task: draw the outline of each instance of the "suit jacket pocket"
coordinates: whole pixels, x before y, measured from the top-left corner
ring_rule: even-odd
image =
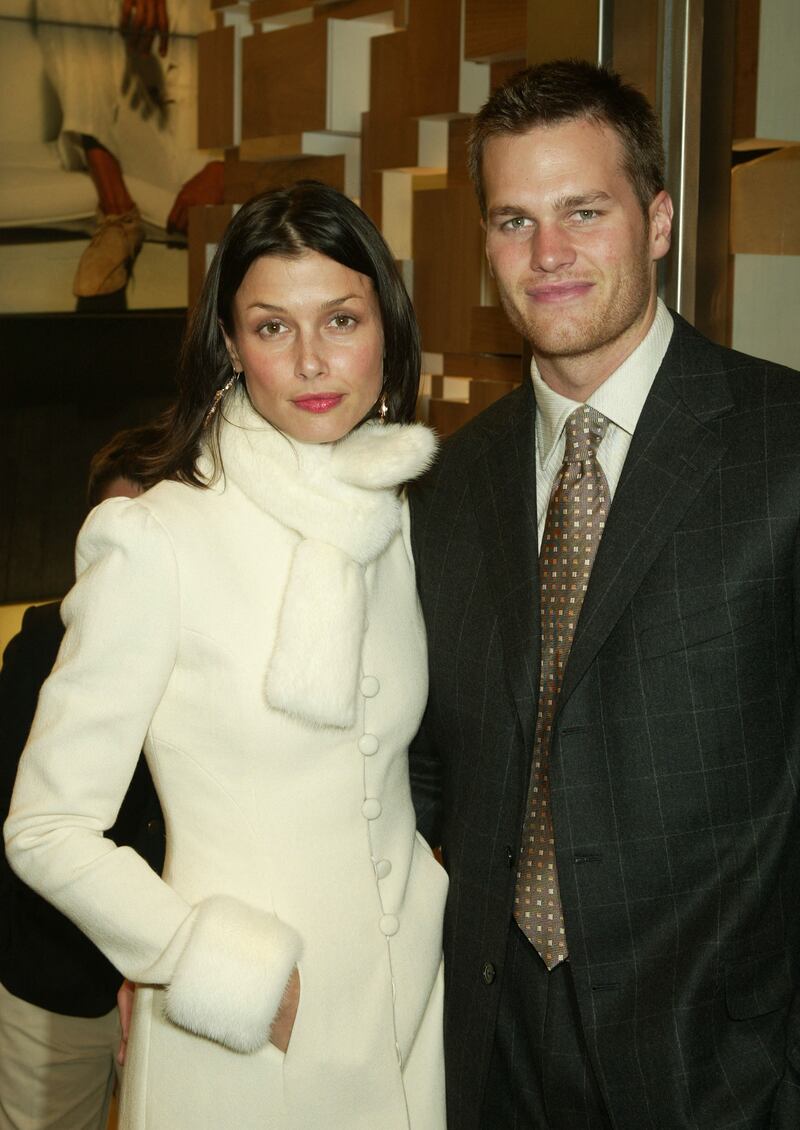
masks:
[[[745,593],[730,601],[645,629],[640,636],[641,652],[644,658],[651,658],[672,652],[684,650],[689,647],[733,634],[736,630],[758,621],[764,614],[765,596],[763,590]]]
[[[725,990],[727,1011],[732,1019],[741,1020],[753,1018],[783,1008],[788,1008],[793,996],[794,988],[785,955],[781,952],[728,966],[725,972]]]

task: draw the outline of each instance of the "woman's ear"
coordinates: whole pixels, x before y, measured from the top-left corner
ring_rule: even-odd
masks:
[[[220,322],[220,329],[224,338],[226,347],[232,368],[239,373],[243,368],[234,342]]]

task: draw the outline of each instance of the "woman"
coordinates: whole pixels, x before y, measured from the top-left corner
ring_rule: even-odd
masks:
[[[79,581],[65,603],[66,637],[53,675],[44,689],[6,826],[8,857],[22,878],[75,920],[137,986],[120,1123],[136,1130],[303,1128],[310,1130],[443,1130],[440,933],[447,878],[415,831],[405,756],[426,700],[425,641],[415,591],[402,484],[420,474],[434,456],[432,434],[412,421],[420,365],[411,307],[384,241],[357,206],[331,188],[310,182],[256,198],[239,210],[218,248],[184,345],[179,400],[149,470],[159,484],[135,501],[113,500],[92,512],[78,540]],[[134,853],[105,839],[143,743],[164,811],[169,842],[163,882]]]

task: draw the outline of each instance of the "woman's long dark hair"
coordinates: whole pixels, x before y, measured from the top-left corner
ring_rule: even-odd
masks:
[[[204,443],[214,460],[215,474],[220,470],[218,433],[221,411],[205,421],[216,392],[226,384],[232,372],[221,326],[232,337],[234,299],[251,264],[262,256],[298,257],[308,251],[315,251],[371,279],[380,308],[384,341],[384,380],[381,394],[387,405],[388,422],[410,422],[414,417],[421,363],[418,329],[411,303],[388,246],[374,224],[351,200],[333,188],[308,179],[285,189],[266,192],[249,200],[231,220],[218,247],[187,328],[180,357],[178,401],[161,419],[161,439],[143,458],[143,474],[151,484],[166,477],[205,487],[207,481],[197,472],[196,461]],[[377,403],[367,418],[377,415]]]

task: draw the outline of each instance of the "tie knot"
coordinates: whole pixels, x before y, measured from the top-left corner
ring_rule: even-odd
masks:
[[[583,462],[596,455],[609,423],[608,418],[589,405],[583,404],[569,415],[565,424],[565,443],[564,462],[569,463]]]

